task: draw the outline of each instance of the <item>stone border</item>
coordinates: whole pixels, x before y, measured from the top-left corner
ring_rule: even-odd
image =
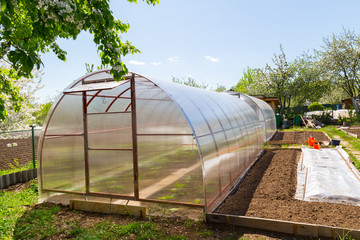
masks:
[[[37,169],[35,168],[36,169],[31,169],[14,173],[9,174],[0,176],[0,189],[3,189],[16,184],[19,183],[24,183],[31,180],[36,178],[37,176]]]

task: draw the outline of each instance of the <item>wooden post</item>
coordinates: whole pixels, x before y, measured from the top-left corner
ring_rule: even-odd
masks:
[[[83,132],[84,140],[84,151],[85,169],[85,177],[86,193],[89,193],[90,191],[89,171],[89,165],[88,146],[88,133],[87,114],[87,98],[85,90],[82,94],[83,112],[83,128],[84,134]]]
[[[138,177],[139,179],[138,172],[138,156],[137,135],[137,129],[136,108],[136,104],[135,79],[135,75],[136,74],[132,73],[132,77],[130,81],[131,95],[131,106],[132,126],[132,135],[133,155],[133,164],[134,184],[134,193],[135,199],[139,199],[139,186]]]

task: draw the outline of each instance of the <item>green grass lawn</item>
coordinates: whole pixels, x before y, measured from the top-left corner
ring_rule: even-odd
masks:
[[[37,183],[33,180],[29,188],[18,192],[12,191],[1,190],[0,193],[0,239],[12,239],[12,235],[17,221],[26,211],[38,201]]]

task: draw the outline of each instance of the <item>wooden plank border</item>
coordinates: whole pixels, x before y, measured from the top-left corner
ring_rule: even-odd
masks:
[[[337,239],[346,235],[350,236],[355,239],[360,239],[360,229],[351,229],[328,226],[296,222],[277,220],[261,218],[241,216],[221,214],[212,213],[208,213],[206,216],[207,221],[213,223],[219,223],[238,226],[258,229],[290,234],[297,236],[306,236],[319,238],[320,237],[329,237],[335,239]]]
[[[342,131],[347,134],[356,138],[359,138],[358,135],[347,131],[344,129],[339,129]]]
[[[146,215],[147,208],[143,206],[128,205],[116,203],[108,203],[106,202],[90,201],[73,199],[71,200],[70,201],[70,209],[78,210],[83,211],[100,213],[109,214],[116,214],[133,216],[140,217],[144,218]]]
[[[296,144],[296,140],[271,140],[273,141],[268,141],[269,144]]]

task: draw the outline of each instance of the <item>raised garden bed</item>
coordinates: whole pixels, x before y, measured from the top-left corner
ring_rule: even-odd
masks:
[[[296,191],[297,165],[301,151],[293,149],[288,149],[284,150],[267,150],[263,156],[253,167],[245,178],[240,184],[233,195],[229,196],[217,210],[216,213],[226,215],[234,215],[292,222],[297,222],[309,224],[331,226],[340,228],[355,229],[360,229],[360,222],[358,221],[360,213],[360,207],[352,205],[339,204],[320,202],[309,202],[293,199]]]
[[[305,144],[305,143],[309,137],[313,137],[319,142],[327,141],[331,141],[331,140],[324,132],[310,131],[287,131],[283,132],[277,132],[269,143],[272,144]]]
[[[360,127],[355,127],[353,128],[341,128],[341,130],[347,134],[356,138],[360,138]]]

